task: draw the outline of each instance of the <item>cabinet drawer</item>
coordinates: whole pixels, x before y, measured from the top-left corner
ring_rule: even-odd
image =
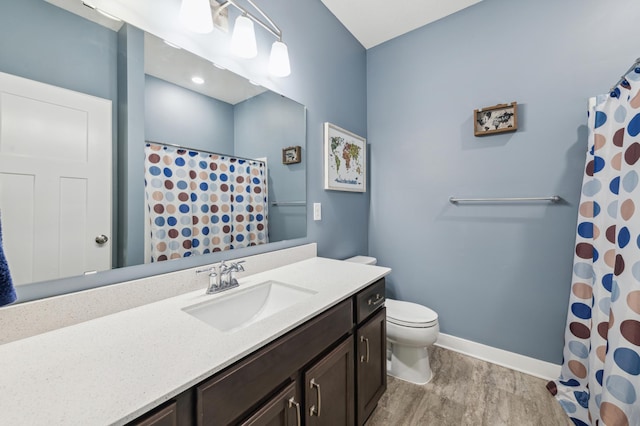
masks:
[[[197,401],[197,425],[225,425],[235,421],[262,402],[279,386],[289,380],[300,369],[345,335],[350,333],[353,323],[353,311],[350,299],[339,304],[239,362],[196,387]]]
[[[368,317],[385,303],[385,280],[382,278],[360,292],[356,296],[356,323],[360,323]]]

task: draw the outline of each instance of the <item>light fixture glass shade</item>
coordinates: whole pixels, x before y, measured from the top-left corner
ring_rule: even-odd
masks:
[[[236,18],[231,41],[231,51],[236,55],[243,58],[252,58],[257,56],[257,48],[253,22],[247,16],[240,16]]]
[[[271,54],[270,52],[269,70],[270,74],[277,77],[285,77],[291,74],[290,64],[287,45],[281,41],[275,41],[272,45]]]
[[[182,0],[179,16],[179,20],[184,27],[193,32],[203,34],[211,32],[213,29],[213,24],[211,8],[209,0]]]

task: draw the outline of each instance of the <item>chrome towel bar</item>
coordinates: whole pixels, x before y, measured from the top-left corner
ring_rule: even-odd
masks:
[[[273,206],[306,206],[306,201],[286,201],[282,202],[275,201],[271,202],[272,207]]]
[[[554,203],[561,201],[561,197],[557,195],[546,197],[522,197],[500,198],[466,198],[450,197],[449,199],[450,203],[469,202],[521,202],[544,201],[548,201]]]

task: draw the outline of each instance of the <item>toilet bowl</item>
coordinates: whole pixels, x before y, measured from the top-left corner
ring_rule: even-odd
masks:
[[[389,374],[406,381],[418,384],[424,384],[429,382],[433,376],[429,361],[428,348],[436,342],[439,332],[438,316],[434,311],[424,306],[414,303],[390,299],[386,299],[385,304],[387,308],[387,334],[388,354],[387,369]]]
[[[416,384],[426,384],[432,379],[433,375],[430,365],[428,352],[427,348],[436,342],[439,332],[438,316],[436,312],[422,305],[410,302],[387,299],[385,300],[387,327],[387,373],[392,376]],[[367,264],[376,264],[376,258],[364,256],[356,256],[346,261]]]

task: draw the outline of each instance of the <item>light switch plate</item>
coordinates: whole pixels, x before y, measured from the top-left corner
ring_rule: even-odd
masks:
[[[315,203],[313,204],[313,208],[314,220],[316,221],[320,221],[321,219],[321,203]]]

